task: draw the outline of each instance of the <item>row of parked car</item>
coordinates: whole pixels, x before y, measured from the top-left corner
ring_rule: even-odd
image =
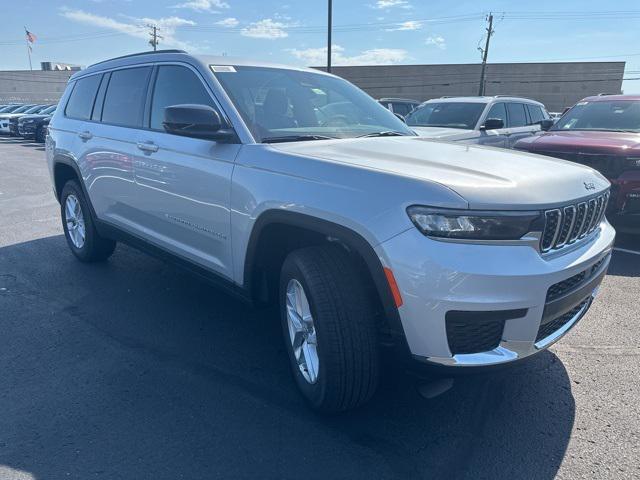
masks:
[[[0,133],[32,139],[37,142],[44,143],[48,124],[58,104],[7,104],[5,105],[0,105]]]
[[[526,98],[501,96],[487,97],[457,97],[433,99],[422,103],[413,100],[392,98],[378,100],[381,104],[399,116],[419,135],[434,139],[516,149],[563,159],[592,167],[606,177],[612,185],[608,216],[619,230],[637,233],[640,229],[640,96],[599,94],[582,100],[562,114],[549,114],[543,104]]]

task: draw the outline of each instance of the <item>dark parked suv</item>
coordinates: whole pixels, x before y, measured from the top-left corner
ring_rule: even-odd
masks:
[[[39,113],[26,115],[19,117],[17,121],[17,133],[24,138],[33,138],[34,141],[44,143],[46,134],[46,130],[52,115],[55,111],[57,105],[53,105],[46,108]]]
[[[589,166],[599,171],[612,183],[611,196],[607,213],[608,218],[622,231],[640,233],[640,96],[603,95],[585,98],[565,113],[550,130],[542,134],[520,140],[514,147],[518,149],[568,160]]]

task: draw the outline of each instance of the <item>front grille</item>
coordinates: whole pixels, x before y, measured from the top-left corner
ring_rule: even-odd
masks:
[[[592,301],[591,297],[590,297],[578,305],[571,310],[556,318],[540,326],[535,341],[536,343],[548,337],[564,326],[570,321],[586,306]]]
[[[583,202],[545,211],[545,225],[540,244],[541,251],[546,252],[559,249],[584,237],[595,230],[604,216],[609,196],[609,191]]]
[[[493,350],[499,346],[502,336],[506,320],[523,317],[528,309],[517,309],[515,310],[489,311],[448,311],[445,317],[448,343],[452,355],[478,353]]]
[[[570,292],[590,278],[597,272],[608,257],[605,256],[589,268],[553,285],[547,290],[546,303],[557,299]]]

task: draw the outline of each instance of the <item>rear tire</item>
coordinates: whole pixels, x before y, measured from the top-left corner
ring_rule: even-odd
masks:
[[[282,328],[294,378],[302,394],[314,409],[325,412],[340,412],[359,406],[371,398],[377,387],[379,376],[379,357],[377,336],[371,299],[367,295],[362,279],[353,261],[345,250],[336,244],[303,248],[290,253],[283,264],[280,281],[280,303]],[[312,343],[305,348],[304,338],[300,348],[294,348],[296,327],[291,325],[297,317],[289,312],[296,309],[291,298],[302,298],[307,300],[306,315],[311,320],[299,323],[305,325],[303,337]],[[317,363],[311,369],[306,366],[306,353],[301,363],[299,352],[306,352],[313,358],[314,350],[317,355]],[[303,292],[295,296],[299,286]]]
[[[80,261],[88,263],[103,261],[110,257],[115,250],[116,242],[100,236],[96,229],[91,215],[89,206],[77,181],[71,180],[64,185],[61,196],[61,216],[65,235],[68,245],[72,252]]]

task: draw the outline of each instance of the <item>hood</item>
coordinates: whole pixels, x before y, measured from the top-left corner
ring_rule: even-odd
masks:
[[[589,131],[555,131],[551,130],[541,135],[526,138],[518,142],[518,148],[524,148],[530,152],[543,151],[550,152],[583,153],[626,154],[632,149],[640,150],[640,134],[621,132]]]
[[[412,130],[420,136],[425,137],[437,139],[462,135],[471,133],[474,130],[468,129],[451,128],[443,127],[433,127],[407,126]]]
[[[32,120],[38,120],[49,117],[51,115],[49,114],[27,114],[29,115],[24,115],[20,116],[19,121]]]
[[[19,117],[25,115],[24,111],[23,113],[8,113],[0,114],[0,119],[9,119],[15,117]]]
[[[602,175],[590,168],[559,159],[508,150],[438,141],[420,137],[380,137],[368,138],[313,141],[272,144],[272,148],[291,154],[337,162],[360,168],[386,172],[390,174],[441,184],[451,189],[467,200],[471,209],[511,209],[546,208],[568,203],[594,194],[607,188],[610,184]],[[594,185],[595,189],[586,190],[585,183]]]

